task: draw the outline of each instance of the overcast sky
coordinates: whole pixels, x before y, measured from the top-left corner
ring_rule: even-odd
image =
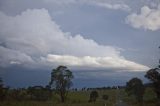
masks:
[[[138,77],[142,78],[147,70],[158,65],[158,60],[160,56],[158,48],[160,45],[160,0],[84,0],[13,0],[0,0],[0,74],[7,85],[14,86],[24,84],[23,86],[31,84],[43,84],[48,82],[50,71],[60,65],[65,65],[75,74],[75,85],[79,87],[88,85],[91,86],[96,86],[120,84],[124,84],[125,81],[133,77]],[[35,82],[34,76],[32,72],[36,74],[37,78]],[[92,80],[96,80],[95,84],[93,84]]]

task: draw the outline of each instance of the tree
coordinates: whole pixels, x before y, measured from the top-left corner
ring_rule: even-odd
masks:
[[[101,96],[103,97],[102,98],[105,102],[104,101],[104,106],[106,106],[106,102],[109,98],[109,96],[105,94]]]
[[[148,70],[145,76],[147,78],[152,82],[152,86],[154,87],[154,90],[156,94],[158,99],[160,99],[160,58],[159,60],[159,65],[155,68],[151,68],[153,69]],[[159,48],[160,50],[160,47]]]
[[[89,102],[94,102],[94,104],[96,100],[99,96],[97,91],[92,91],[90,94],[90,98]]]
[[[141,80],[137,78],[131,78],[133,79],[129,80],[130,81],[126,83],[126,89],[125,89],[129,96],[130,95],[134,95],[136,99],[138,102],[142,102],[143,101],[144,89],[145,91],[144,86]]]
[[[0,101],[4,100],[6,98],[8,90],[8,88],[5,88],[3,82],[3,81],[0,77]]]
[[[154,90],[156,94],[158,99],[160,99],[160,73],[157,71],[160,71],[160,69],[158,68],[153,68],[155,69],[151,69],[146,73],[145,77],[149,79],[151,82],[152,80],[152,82],[154,89]]]
[[[3,86],[3,82],[1,78],[0,79],[0,100],[3,100],[5,95],[4,96]]]
[[[109,97],[109,96],[105,94],[106,95],[102,95],[102,99],[107,101]]]
[[[65,102],[65,99],[67,95],[67,93],[69,89],[72,85],[72,81],[71,80],[73,79],[73,75],[71,71],[65,66],[58,66],[57,68],[52,70],[51,75],[51,80],[49,84],[51,86],[53,85],[56,91],[60,96],[61,97],[61,101],[62,103]]]

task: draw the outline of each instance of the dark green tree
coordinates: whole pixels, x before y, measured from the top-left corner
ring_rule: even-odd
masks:
[[[5,90],[3,83],[3,81],[0,77],[0,101],[4,100],[6,96],[6,88]]]
[[[62,103],[66,101],[65,100],[67,95],[67,93],[69,89],[72,85],[72,81],[71,80],[73,79],[73,75],[71,71],[65,66],[61,66],[57,67],[58,68],[52,70],[51,75],[51,80],[49,84],[50,86],[54,85],[53,86],[58,94],[60,95],[61,101]]]
[[[1,77],[0,80],[0,88],[3,88],[4,84],[3,86],[3,81]]]
[[[109,96],[105,94],[101,96],[103,97],[102,98],[104,101],[104,106],[106,106],[106,102],[109,98]]]
[[[148,70],[145,76],[147,78],[152,82],[152,85],[156,94],[158,99],[160,99],[160,59],[159,61],[159,65],[155,68],[151,68],[153,69]],[[159,48],[160,48],[160,47],[159,46]]]
[[[102,95],[102,99],[106,101],[108,100],[109,96],[105,94],[106,95]]]
[[[160,99],[160,72],[159,74],[160,69],[158,68],[153,68],[155,69],[151,69],[146,73],[145,77],[149,79],[151,81],[154,88],[154,90],[156,94],[158,99]]]
[[[0,79],[0,100],[3,100],[5,95],[4,94],[3,86],[3,82],[1,78]]]
[[[130,95],[134,95],[136,99],[138,102],[142,102],[143,100],[144,90],[145,92],[144,86],[141,80],[142,79],[134,78],[130,79],[132,80],[128,80],[130,81],[126,83],[126,89],[125,89],[129,96]]]
[[[94,104],[96,100],[99,96],[97,91],[92,91],[90,94],[90,98],[89,102],[94,102]]]

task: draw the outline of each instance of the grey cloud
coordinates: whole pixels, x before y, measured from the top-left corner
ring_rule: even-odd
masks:
[[[140,14],[134,13],[131,14],[126,18],[126,22],[135,28],[143,28],[143,29],[155,31],[160,29],[160,5],[158,8],[154,9],[149,8],[148,6],[145,6],[141,8],[141,10]]]
[[[51,12],[63,11],[64,9],[69,8],[74,5],[76,6],[85,5],[87,4],[88,5],[98,6],[103,8],[115,10],[122,10],[126,11],[130,10],[136,12],[134,11],[138,11],[141,7],[145,5],[150,7],[152,8],[156,8],[159,3],[159,0],[125,0],[33,0],[0,0],[0,10],[8,14],[12,15],[16,15],[27,9],[41,8],[45,8],[49,10]]]
[[[11,49],[5,48],[1,46],[0,47],[0,66],[3,67],[8,67],[10,65],[22,65],[26,67],[28,66],[29,68],[29,64],[35,63],[34,62],[31,57],[27,55],[24,53]]]
[[[99,68],[105,66],[105,68],[112,68],[116,67],[117,69],[121,69],[120,65],[124,65],[124,69],[139,70],[145,70],[149,68],[147,67],[133,62],[125,59],[124,57],[120,55],[120,51],[116,48],[111,46],[104,45],[100,45],[93,40],[91,39],[86,39],[81,35],[76,35],[73,37],[70,33],[66,33],[62,31],[58,25],[52,20],[47,10],[45,9],[29,9],[19,14],[21,15],[12,16],[8,16],[6,15],[2,12],[0,12],[0,42],[3,42],[1,46],[2,51],[0,51],[1,58],[2,57],[3,57],[1,61],[1,66],[3,66],[3,64],[8,65],[12,64],[12,65],[16,64],[17,65],[22,63],[25,64],[25,62],[28,66],[32,66],[29,64],[31,64],[36,67],[42,66],[46,66],[57,65],[58,61],[55,61],[56,58],[51,58],[52,61],[54,61],[53,63],[48,61],[47,60],[49,54],[51,54],[52,55],[48,58],[58,55],[62,58],[60,62],[64,63],[66,61],[65,57],[62,56],[65,55],[70,55],[70,58],[66,58],[69,59],[75,59],[78,61],[82,61],[84,60],[76,57],[92,56],[90,57],[93,57],[85,61],[89,64],[89,68],[94,66],[90,63],[94,62],[89,60],[96,60],[98,57],[102,59],[98,59],[99,63],[100,63]],[[115,64],[116,61],[119,61],[119,63]],[[82,64],[83,68],[84,64]],[[108,66],[106,65],[111,64]],[[110,58],[112,59],[107,59]],[[5,61],[4,63],[2,62]],[[72,63],[71,66],[73,65]]]

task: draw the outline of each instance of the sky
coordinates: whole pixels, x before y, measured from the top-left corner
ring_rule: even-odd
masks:
[[[32,85],[45,85],[49,82],[51,70],[61,65],[67,66],[74,74],[74,87],[94,87],[101,86],[124,85],[130,79],[134,77],[140,78],[145,82],[148,80],[144,78],[146,71],[157,66],[160,52],[158,48],[160,44],[160,0],[33,0],[0,0],[0,75],[7,86],[16,87],[26,87]]]

